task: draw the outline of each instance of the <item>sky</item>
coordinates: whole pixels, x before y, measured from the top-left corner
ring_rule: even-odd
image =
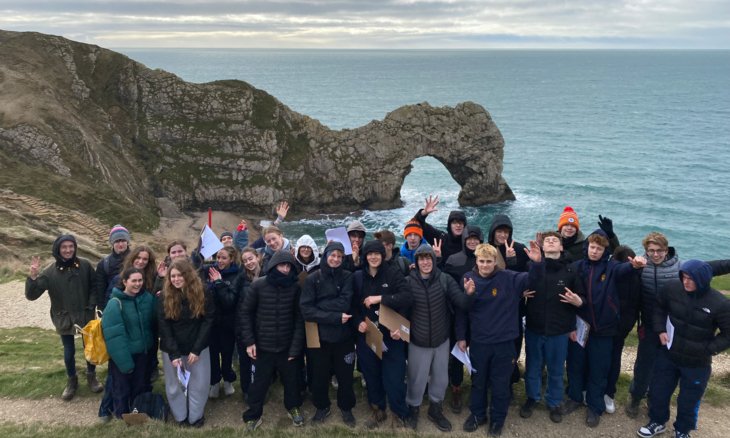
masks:
[[[331,0],[223,0],[217,1],[173,0],[36,0],[14,1],[0,0],[0,30],[33,31],[62,36],[74,40],[110,48],[136,48],[159,47],[382,49],[481,49],[504,48],[576,49],[587,48],[650,49],[730,49],[730,0]]]

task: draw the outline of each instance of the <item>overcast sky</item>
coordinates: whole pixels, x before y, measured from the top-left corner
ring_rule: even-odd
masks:
[[[254,48],[621,48],[669,48],[730,49],[730,0],[381,0],[373,1],[351,0],[252,0],[195,1],[191,0],[102,0],[98,1],[36,0],[14,1],[0,0],[0,28],[5,30],[32,31],[59,35],[75,40],[112,48],[135,47],[231,47]]]

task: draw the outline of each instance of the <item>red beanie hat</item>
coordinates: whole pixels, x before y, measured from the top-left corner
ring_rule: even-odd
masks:
[[[407,237],[409,234],[414,233],[423,238],[423,230],[421,224],[415,219],[411,219],[406,225],[404,231],[404,237]]]
[[[566,206],[560,216],[558,223],[558,231],[560,231],[564,225],[572,225],[576,227],[576,230],[580,228],[579,220],[577,215],[571,206]]]

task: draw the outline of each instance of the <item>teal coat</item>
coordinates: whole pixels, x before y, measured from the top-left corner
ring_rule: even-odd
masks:
[[[153,333],[156,322],[156,299],[152,294],[143,291],[134,297],[127,295],[118,288],[114,288],[103,314],[102,325],[104,337],[109,355],[121,372],[130,373],[134,371],[134,364],[133,355],[153,350],[154,343]]]

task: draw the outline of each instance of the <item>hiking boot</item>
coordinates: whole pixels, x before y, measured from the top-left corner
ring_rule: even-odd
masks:
[[[326,407],[324,408],[318,408],[315,413],[311,420],[312,424],[319,424],[324,422],[326,418],[330,416],[331,412],[330,407]]]
[[[219,397],[220,393],[220,387],[219,382],[215,384],[211,385],[209,391],[209,399],[215,399]]]
[[[568,415],[578,409],[583,407],[584,405],[571,399],[569,399],[563,404],[562,413],[564,415]]]
[[[418,421],[419,420],[420,408],[417,406],[409,406],[409,412],[411,419],[411,420],[414,425],[413,427],[414,431],[417,427]]]
[[[461,391],[461,387],[451,385],[451,394],[450,407],[451,411],[455,414],[460,414],[462,409]]]
[[[525,418],[530,418],[537,403],[537,401],[530,398],[527,398],[527,399],[523,405],[520,409],[519,413],[520,417]]]
[[[245,428],[246,432],[252,432],[256,430],[262,423],[262,418],[260,417],[257,419],[253,420],[245,421]]]
[[[103,385],[99,383],[97,379],[96,374],[95,372],[91,373],[87,373],[87,383],[89,388],[92,393],[99,393],[103,391],[104,389]]]
[[[463,424],[463,430],[466,432],[473,432],[477,430],[479,426],[486,423],[486,419],[479,420],[474,414],[470,414],[467,418]]]
[[[563,415],[562,414],[562,410],[560,406],[555,406],[557,407],[549,407],[549,416],[551,421],[555,423],[559,423],[562,422]]]
[[[428,419],[433,422],[440,431],[445,432],[449,432],[452,430],[452,426],[450,422],[443,414],[442,403],[431,402],[429,407],[428,414]]]
[[[366,429],[374,429],[379,427],[383,423],[384,423],[387,418],[387,413],[376,406],[371,406],[372,411],[371,416],[366,422],[365,425]]]
[[[630,394],[629,398],[629,402],[625,408],[626,415],[630,418],[636,418],[639,413],[639,408],[641,399],[637,398]]]
[[[586,420],[586,425],[589,427],[594,428],[598,426],[600,422],[600,416],[593,411],[591,408],[587,409]]]
[[[299,427],[304,425],[304,419],[300,411],[300,407],[295,407],[288,411],[288,415],[292,422],[295,427]]]
[[[343,422],[343,423],[349,427],[354,428],[356,425],[356,420],[351,410],[341,410],[341,414]]]
[[[502,431],[503,427],[503,424],[491,423],[493,424],[490,424],[488,432],[488,436],[493,437],[497,437],[501,436]]]
[[[615,402],[613,398],[606,394],[604,397],[605,409],[606,413],[611,414],[615,413]]]
[[[74,376],[68,377],[67,383],[65,388],[63,391],[61,398],[66,401],[70,400],[74,397],[78,387],[78,376]]]
[[[637,435],[644,438],[649,438],[654,436],[665,432],[666,428],[664,424],[653,422],[651,422],[644,426],[643,426],[637,431]]]
[[[224,394],[227,396],[233,395],[235,393],[235,389],[232,382],[225,381],[224,380],[223,385]]]

